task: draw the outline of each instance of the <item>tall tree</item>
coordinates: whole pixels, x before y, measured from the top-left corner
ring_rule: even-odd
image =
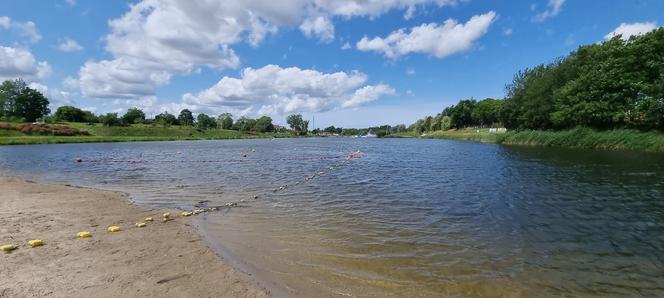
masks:
[[[145,113],[141,110],[137,108],[131,108],[123,115],[122,119],[123,123],[128,124],[141,123],[145,121]]]
[[[287,118],[287,122],[293,131],[295,135],[306,135],[308,132],[308,127],[309,121],[307,120],[303,120],[302,115],[300,114],[292,114],[294,115],[289,115]]]
[[[211,117],[203,113],[199,113],[197,117],[197,126],[202,129],[209,129],[216,128],[217,124],[215,120]]]
[[[21,119],[30,122],[49,114],[50,112],[48,107],[49,103],[48,99],[40,92],[27,86],[23,80],[19,79],[13,81],[4,81],[0,88],[0,116],[9,120],[17,120]]]
[[[217,119],[218,126],[223,129],[232,129],[233,123],[232,115],[229,113],[223,113],[219,115]]]
[[[187,109],[182,109],[178,117],[178,120],[181,125],[190,126],[192,126],[194,123],[194,119],[193,115],[191,111]]]
[[[86,121],[86,115],[84,111],[80,109],[73,106],[60,106],[53,115],[56,121],[78,122],[82,122]]]

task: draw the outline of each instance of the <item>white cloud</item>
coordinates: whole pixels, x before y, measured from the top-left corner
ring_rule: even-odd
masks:
[[[384,54],[387,58],[395,59],[410,53],[417,53],[428,54],[438,58],[443,58],[453,54],[463,52],[471,48],[476,40],[486,33],[496,17],[495,12],[491,11],[485,14],[473,16],[469,21],[464,24],[459,23],[453,19],[448,19],[441,26],[435,23],[423,24],[419,26],[411,28],[409,33],[404,29],[400,29],[391,33],[385,38],[377,37],[370,39],[365,36],[356,45],[359,50],[364,51],[374,51]]]
[[[39,91],[46,97],[48,98],[50,105],[51,110],[53,111],[59,107],[65,105],[69,105],[73,104],[72,99],[71,101],[72,94],[69,92],[57,89],[58,88],[49,88],[48,86],[34,82],[33,82],[28,85],[29,87]]]
[[[341,107],[346,108],[351,108],[358,107],[369,102],[374,101],[383,95],[393,95],[396,93],[395,90],[388,85],[384,84],[380,84],[374,85],[365,86],[355,91],[352,97],[341,104]]]
[[[307,38],[318,37],[322,42],[326,42],[328,43],[334,40],[334,27],[330,19],[326,17],[320,16],[315,16],[317,17],[308,18],[303,21],[299,28]]]
[[[0,28],[7,29],[9,29],[11,25],[11,20],[9,17],[5,16],[0,16]]]
[[[342,45],[341,49],[343,50],[347,50],[352,48],[352,46],[347,42],[346,42]]]
[[[27,81],[34,81],[43,79],[49,76],[51,72],[51,66],[45,61],[38,62],[34,57],[31,52],[25,49],[0,46],[0,80],[12,80],[17,78],[21,78]]]
[[[542,22],[547,19],[558,15],[561,11],[562,7],[566,0],[549,0],[547,7],[545,11],[535,15],[533,18],[533,21],[538,22]],[[531,10],[535,10],[533,6],[531,6]]]
[[[83,47],[74,40],[67,38],[61,42],[58,46],[58,50],[66,52],[83,51]]]
[[[511,28],[506,28],[503,30],[503,34],[506,36],[511,36],[513,33],[513,29]]]
[[[657,24],[654,22],[645,22],[641,23],[637,22],[635,23],[622,23],[615,29],[604,37],[605,40],[608,40],[616,36],[620,35],[622,40],[628,40],[631,36],[635,36],[642,35],[651,31],[657,29]]]
[[[416,74],[416,73],[415,69],[411,68],[409,68],[406,70],[406,74],[408,75],[412,75]]]
[[[432,4],[440,7],[455,4],[460,1],[454,0],[384,0],[380,1],[354,0],[314,0],[315,6],[336,15],[348,17],[357,16],[363,16],[376,17],[393,9],[409,9],[417,5],[423,5]]]
[[[368,77],[364,74],[356,71],[348,73],[344,72],[324,73],[309,69],[302,69],[295,67],[283,68],[277,65],[267,65],[261,68],[245,68],[241,73],[241,77],[237,78],[225,76],[214,86],[195,94],[188,93],[183,96],[183,104],[197,111],[244,113],[251,113],[277,115],[296,112],[318,112],[330,110],[342,107],[355,107],[377,99],[382,95],[393,94],[394,90],[390,86],[383,84],[373,86],[365,84]]]
[[[156,89],[168,83],[170,79],[171,75],[168,71],[158,70],[154,66],[144,62],[122,57],[114,60],[104,60],[97,62],[88,61],[80,69],[78,82],[83,96],[91,98],[112,98],[133,99],[142,98],[153,96]],[[69,86],[74,84],[70,81]]]
[[[11,29],[17,31],[19,35],[23,36],[33,43],[38,42],[42,37],[38,31],[37,27],[35,23],[31,21],[23,22],[19,22],[11,20],[11,18],[6,16],[0,16],[0,28],[5,29]]]
[[[415,6],[436,5],[440,7],[455,4],[459,0],[386,0],[382,1],[352,0],[300,0],[202,1],[156,0],[141,0],[129,6],[129,10],[121,17],[109,21],[110,31],[105,38],[106,50],[112,57],[106,60],[87,62],[79,71],[81,94],[88,96],[138,98],[155,95],[158,88],[169,83],[170,76],[178,74],[191,74],[203,67],[220,70],[240,67],[240,59],[231,47],[239,43],[247,43],[255,47],[269,36],[277,33],[280,27],[298,27],[305,36],[317,38],[326,43],[334,40],[335,31],[332,20],[356,17],[375,17],[394,9],[407,9]],[[133,79],[128,82],[117,80],[102,83],[107,79],[125,78],[129,73],[136,78],[147,78],[147,83],[143,85]]]
[[[66,3],[71,6],[75,6],[77,3],[77,1],[75,0],[65,0]]]
[[[405,20],[410,20],[414,16],[416,9],[417,8],[413,5],[411,6],[409,6],[406,10],[403,17],[404,17]]]

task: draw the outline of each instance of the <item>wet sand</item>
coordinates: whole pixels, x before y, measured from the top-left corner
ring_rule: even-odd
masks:
[[[63,297],[127,297],[150,296],[193,297],[265,297],[268,293],[249,276],[234,269],[210,249],[196,231],[192,217],[177,217],[166,223],[161,223],[161,214],[169,210],[147,210],[130,204],[126,195],[121,193],[58,185],[41,184],[10,177],[0,177],[0,245],[11,244],[19,247],[10,253],[0,252],[0,297],[44,296]],[[138,228],[133,225],[147,217],[153,217],[155,222],[148,222],[146,227]],[[44,246],[32,248],[27,244],[30,239],[40,239],[44,241]],[[88,231],[92,233],[92,238],[75,238],[79,231]],[[107,228],[112,225],[120,226],[122,231],[114,233],[107,232]],[[178,211],[170,210],[172,215],[177,215]]]

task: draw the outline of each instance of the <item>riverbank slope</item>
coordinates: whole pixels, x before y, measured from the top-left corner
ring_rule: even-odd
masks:
[[[191,218],[176,218],[165,223],[161,223],[161,214],[168,210],[148,210],[129,204],[126,195],[120,193],[65,186],[41,184],[10,177],[0,177],[0,245],[11,244],[19,247],[10,253],[0,252],[0,297],[32,296],[83,297],[135,297],[142,296],[205,297],[264,297],[268,295],[250,277],[230,267],[208,247],[192,227]],[[154,222],[148,222],[146,227],[138,228],[133,225],[147,217],[154,217]],[[27,244],[30,239],[40,239],[44,241],[44,246],[32,248]],[[92,238],[75,238],[79,231],[88,231],[92,233]],[[120,226],[121,232],[110,233],[106,230],[111,225]]]
[[[69,143],[114,142],[153,141],[198,140],[229,139],[262,138],[283,137],[291,137],[290,133],[269,133],[243,132],[235,130],[213,129],[201,129],[191,126],[168,126],[137,124],[121,127],[109,127],[98,124],[92,125],[69,122],[56,125],[46,125],[45,129],[37,132],[33,129],[26,133],[30,129],[15,129],[23,124],[0,122],[0,145],[44,144]],[[57,135],[67,130],[73,130],[77,133],[70,135]]]
[[[577,128],[572,130],[556,131],[539,131],[533,130],[511,131],[504,133],[489,133],[489,129],[469,129],[427,132],[421,135],[410,133],[395,136],[400,137],[414,137],[438,139],[444,139],[463,140],[510,145],[556,147],[611,150],[629,150],[651,152],[664,152],[664,134],[655,132],[643,132],[635,130],[620,129],[603,131],[598,131],[586,128]]]

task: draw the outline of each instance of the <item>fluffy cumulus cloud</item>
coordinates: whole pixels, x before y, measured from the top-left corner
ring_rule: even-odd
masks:
[[[31,52],[26,49],[0,46],[0,80],[12,80],[18,78],[22,78],[27,81],[34,81],[43,79],[49,76],[51,72],[51,66],[45,61],[37,61],[34,57]]]
[[[79,85],[83,96],[91,98],[111,98],[136,99],[154,96],[155,89],[169,82],[171,75],[167,70],[157,70],[158,67],[142,61],[136,61],[135,58],[126,58],[122,57],[114,60],[104,60],[97,62],[88,61],[82,67],[79,73],[79,79],[78,84],[69,81],[67,86]],[[148,69],[140,68],[144,66]]]
[[[53,111],[59,107],[65,105],[73,105],[72,97],[72,93],[67,91],[56,89],[58,88],[50,88],[47,86],[40,83],[33,82],[29,84],[29,87],[38,90],[48,98],[50,103],[50,107]]]
[[[277,32],[280,27],[297,27],[306,36],[328,42],[334,40],[334,18],[346,19],[352,17],[376,17],[393,9],[414,10],[415,6],[433,5],[442,6],[455,4],[458,0],[386,0],[382,1],[352,0],[296,0],[274,1],[261,0],[241,1],[190,1],[168,0],[143,0],[129,6],[128,11],[120,17],[109,22],[111,32],[105,37],[106,49],[111,55],[111,60],[89,61],[79,70],[79,84],[82,95],[106,98],[119,97],[140,99],[147,95],[154,95],[158,88],[168,83],[171,76],[177,74],[190,74],[202,67],[217,69],[238,68],[241,60],[232,49],[233,45],[244,42],[257,47],[267,37]],[[133,78],[148,78],[146,83]]]
[[[294,67],[283,68],[277,65],[268,65],[261,68],[244,68],[239,78],[224,77],[216,84],[210,88],[195,94],[188,93],[183,96],[183,104],[191,108],[195,111],[230,111],[236,114],[245,114],[249,113],[279,115],[296,112],[317,112],[326,111],[342,107],[356,107],[379,98],[380,96],[394,94],[395,90],[386,84],[372,85],[365,85],[368,78],[365,74],[358,72],[343,72],[325,73],[314,70]]]
[[[615,29],[604,37],[605,40],[608,40],[616,36],[621,36],[621,39],[626,41],[632,36],[636,36],[645,34],[658,28],[656,22],[645,22],[641,23],[637,22],[635,23],[622,23]]]
[[[326,17],[320,16],[310,18],[306,19],[299,27],[302,32],[306,36],[310,38],[315,37],[319,38],[322,42],[330,42],[334,40],[334,27],[330,19]]]
[[[474,16],[464,24],[460,24],[457,20],[451,19],[446,20],[443,24],[430,23],[411,28],[410,30],[400,29],[391,33],[384,38],[380,37],[369,38],[365,36],[356,44],[357,49],[363,51],[372,51],[381,53],[392,60],[411,53],[416,53],[427,54],[439,58],[443,58],[453,54],[463,52],[471,48],[476,40],[485,34],[496,18],[496,13],[492,11],[488,13]]]
[[[347,108],[352,107],[358,107],[366,103],[373,101],[377,99],[383,95],[393,95],[396,93],[395,90],[388,85],[384,84],[379,84],[377,85],[373,85],[365,86],[355,91],[352,97],[341,104],[341,107]]]
[[[533,17],[533,21],[538,22],[542,22],[549,18],[556,16],[561,12],[563,4],[564,4],[566,0],[549,0],[546,10],[542,12],[537,14]]]
[[[61,42],[58,46],[59,51],[68,52],[82,51],[83,47],[74,40],[67,38]]]
[[[30,21],[24,22],[13,21],[10,17],[4,16],[0,16],[0,28],[2,29],[13,30],[25,38],[29,41],[33,43],[38,42],[42,38],[35,23]]]

